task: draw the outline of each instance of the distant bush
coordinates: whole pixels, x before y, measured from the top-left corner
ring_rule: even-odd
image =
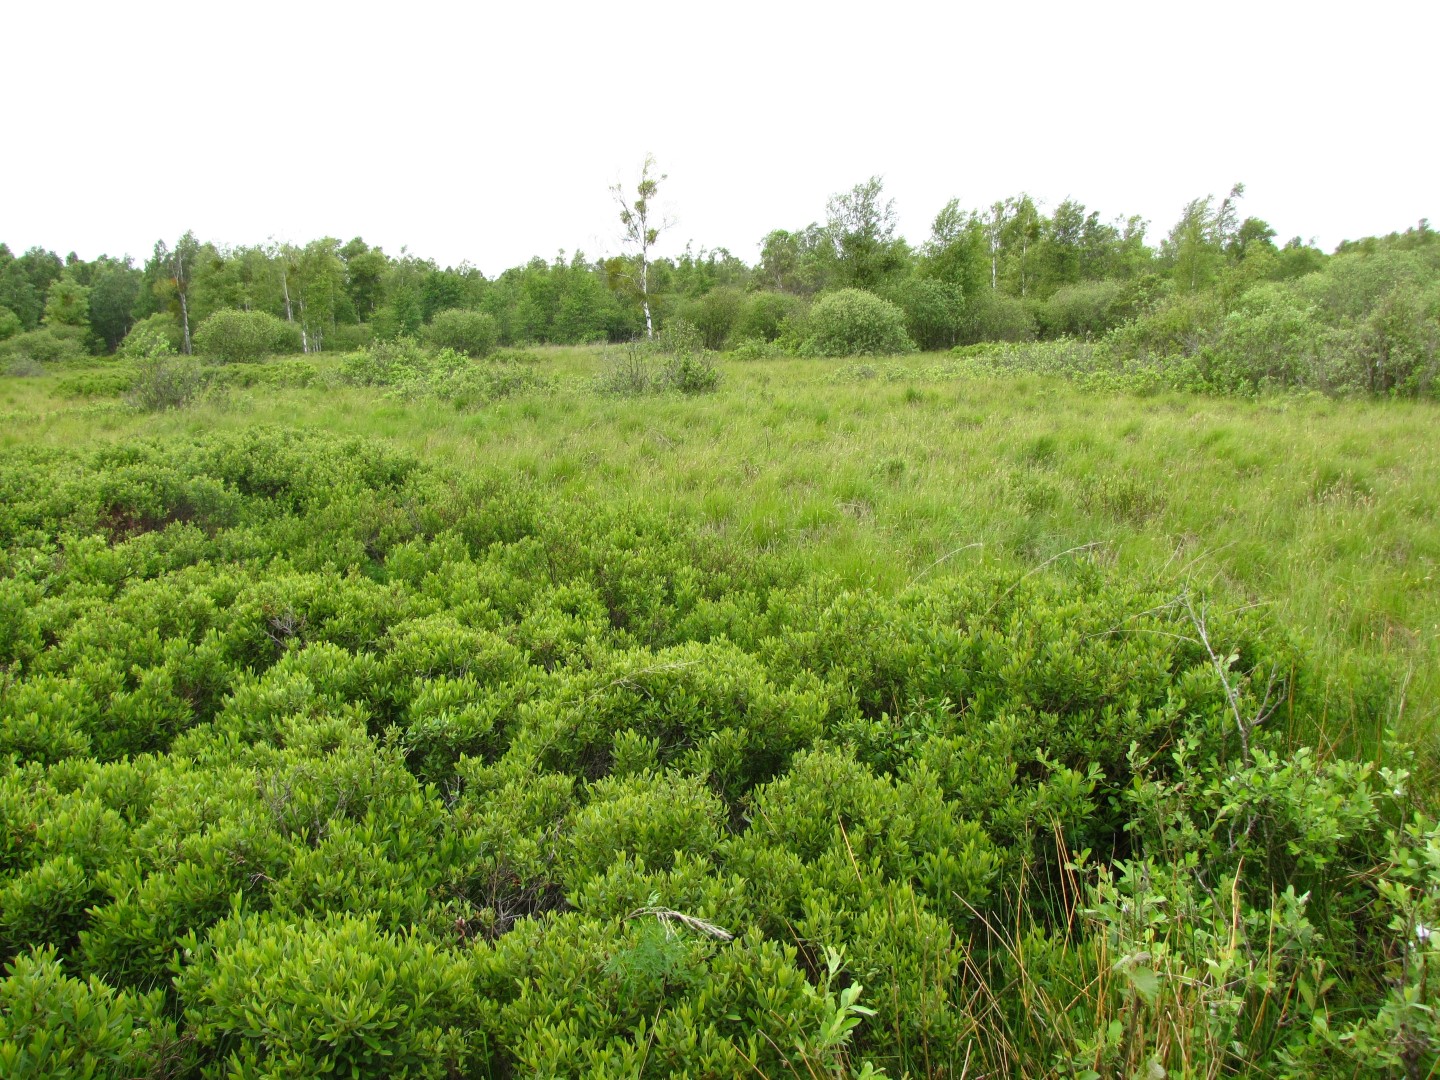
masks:
[[[1384,296],[1361,323],[1338,326],[1328,339],[1329,351],[1348,357],[1349,363],[1333,365],[1348,374],[1347,381],[1370,393],[1404,396],[1434,395],[1440,388],[1440,283],[1427,288],[1414,284],[1401,284]]]
[[[303,389],[321,384],[325,380],[322,371],[312,361],[298,358],[272,360],[261,364],[249,364],[210,369],[207,373],[207,385],[231,388],[247,388],[257,386]]]
[[[132,388],[135,382],[135,371],[130,365],[120,364],[98,369],[84,370],[60,379],[54,389],[58,395],[75,398],[116,397],[124,394]]]
[[[693,325],[677,320],[666,325],[658,336],[658,347],[665,359],[661,375],[663,386],[687,395],[713,391],[720,383],[720,373],[699,329]]]
[[[133,359],[149,355],[158,347],[165,346],[171,352],[179,352],[182,345],[182,337],[180,329],[174,318],[164,313],[158,313],[137,321],[130,329],[117,350],[117,357]]]
[[[61,324],[17,334],[0,343],[0,356],[25,359],[39,363],[60,363],[84,359],[88,354],[83,345],[83,336],[79,329]]]
[[[746,338],[734,344],[730,351],[730,355],[733,359],[747,361],[774,359],[787,355],[785,351],[778,343],[760,338]]]
[[[595,390],[601,394],[621,397],[636,397],[656,391],[659,386],[654,360],[654,350],[648,343],[636,340],[605,350],[602,366],[594,381]]]
[[[1021,299],[1005,295],[991,289],[982,289],[966,298],[960,329],[959,344],[973,344],[981,342],[1023,342],[1033,340],[1037,334],[1036,322],[1029,306]]]
[[[890,290],[886,296],[904,312],[906,328],[911,338],[922,350],[935,350],[953,347],[958,343],[964,324],[965,304],[960,288],[954,284],[923,278],[912,278]]]
[[[204,377],[198,361],[191,357],[183,357],[167,353],[157,353],[135,362],[135,374],[126,398],[130,404],[141,411],[155,412],[186,407],[194,401],[204,386]]]
[[[899,307],[871,293],[856,289],[845,289],[822,296],[814,305],[807,320],[807,335],[799,350],[803,355],[832,357],[862,355],[894,355],[915,351],[915,345],[906,332],[904,313]]]
[[[431,359],[414,339],[403,338],[396,340],[374,342],[368,347],[343,358],[340,365],[341,379],[351,385],[368,386],[393,386],[414,378],[430,367]]]
[[[685,302],[680,309],[680,316],[697,329],[706,349],[719,350],[725,347],[747,307],[747,298],[743,291],[733,286],[718,286],[698,298]]]
[[[194,345],[197,353],[231,363],[254,362],[269,354],[286,351],[292,337],[284,322],[265,312],[223,309],[207,317],[194,332]]]
[[[46,368],[39,362],[27,357],[21,357],[0,361],[0,368],[7,377],[25,378],[42,376],[47,373]]]
[[[682,320],[671,319],[653,341],[637,340],[607,351],[605,364],[594,384],[597,391],[603,394],[626,397],[673,390],[686,395],[709,392],[717,388],[721,377],[712,354],[705,349],[699,329]]]
[[[1086,338],[1098,338],[1122,322],[1125,316],[1123,287],[1115,281],[1098,281],[1066,286],[1060,289],[1039,307],[1040,324],[1047,335]]]
[[[1148,311],[1115,330],[1108,338],[1108,344],[1118,355],[1144,363],[1158,363],[1168,360],[1193,357],[1209,342],[1224,316],[1224,310],[1218,298],[1211,293],[1162,295]]]
[[[437,313],[423,332],[425,342],[437,349],[447,348],[474,358],[483,358],[493,351],[498,337],[496,322],[492,316],[484,312],[462,309],[447,309]]]
[[[389,342],[377,342],[368,349],[348,356],[342,361],[339,376],[340,380],[351,385],[386,387],[395,395],[409,400],[432,398],[452,403],[458,408],[473,408],[516,394],[547,389],[550,383],[542,376],[516,363],[480,363],[453,349],[443,348],[437,353],[429,352],[412,339],[402,338]]]
[[[0,342],[20,334],[23,330],[23,324],[20,317],[8,308],[0,306]]]
[[[324,339],[324,350],[331,352],[353,352],[366,347],[375,339],[370,325],[362,323],[360,324],[338,324],[326,332]]]
[[[1321,329],[1313,309],[1288,289],[1274,285],[1261,285],[1245,293],[1220,323],[1215,334],[1195,353],[1194,370],[1208,389],[1224,392],[1252,393],[1262,390],[1288,390],[1306,385],[1314,373]]]
[[[747,339],[773,343],[783,335],[787,323],[803,317],[807,302],[802,298],[786,293],[765,290],[749,294],[733,328],[733,335],[738,341]]]

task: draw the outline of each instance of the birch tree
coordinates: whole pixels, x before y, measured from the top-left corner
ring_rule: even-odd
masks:
[[[646,154],[643,164],[633,203],[622,184],[617,183],[610,189],[620,208],[620,219],[623,229],[623,242],[637,251],[639,272],[636,282],[643,309],[647,338],[653,338],[654,332],[648,291],[650,254],[661,232],[668,228],[671,222],[656,218],[653,203],[660,183],[666,179],[666,175],[653,176],[656,164],[653,154]]]
[[[177,242],[174,249],[169,249],[163,240],[156,243],[154,250],[154,260],[159,272],[157,291],[163,295],[168,294],[176,303],[181,322],[183,351],[187,356],[192,353],[190,318],[190,289],[195,265],[201,246],[192,231],[187,231]]]

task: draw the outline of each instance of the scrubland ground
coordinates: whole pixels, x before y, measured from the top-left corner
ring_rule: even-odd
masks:
[[[473,409],[323,382],[333,358],[314,360],[321,386],[234,388],[188,409],[148,415],[113,406],[79,375],[0,382],[7,427],[0,445],[82,446],[91,441],[193,435],[267,425],[382,439],[465,474],[517,477],[579,502],[643,497],[749,549],[784,553],[848,585],[892,593],[918,578],[940,579],[980,564],[1024,570],[1052,559],[1085,558],[1149,582],[1204,583],[1238,602],[1266,606],[1332,669],[1353,673],[1361,686],[1382,678],[1401,687],[1385,720],[1391,731],[1427,743],[1440,715],[1440,441],[1434,437],[1440,412],[1433,402],[1280,397],[1252,401],[1187,394],[1131,395],[1082,391],[1056,378],[974,376],[925,356],[882,362],[787,360],[727,364],[719,392],[702,396],[605,397],[590,388],[607,350],[554,347],[528,351],[549,388]],[[1368,752],[1380,733],[1355,730],[1350,703],[1337,699],[1311,736]]]
[[[1435,403],[1099,393],[1033,375],[985,376],[954,359],[723,361],[715,392],[621,397],[596,390],[613,353],[552,348],[432,376],[380,377],[373,355],[223,366],[185,407],[144,413],[125,403],[135,372],[110,363],[0,379],[0,1072],[7,1076],[1147,1076],[1425,1076],[1438,1062],[1440,855],[1432,783],[1440,683],[1440,450]]]

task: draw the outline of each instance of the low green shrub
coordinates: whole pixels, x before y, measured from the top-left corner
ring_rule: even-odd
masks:
[[[103,397],[116,397],[126,394],[135,385],[136,373],[131,366],[123,364],[104,369],[79,372],[61,378],[56,385],[56,392],[62,396],[76,398]]]
[[[158,991],[142,996],[116,991],[93,977],[86,981],[67,976],[54,948],[44,948],[17,957],[6,965],[6,976],[0,980],[0,1073],[11,1078],[113,1078],[168,1074],[184,1060],[178,1052],[173,1024],[164,1019],[164,992]]]
[[[229,363],[254,362],[269,354],[285,351],[299,351],[287,347],[293,344],[292,329],[279,319],[265,312],[223,309],[207,317],[194,331],[194,346],[197,353]]]
[[[626,397],[673,391],[688,395],[711,392],[719,386],[721,375],[713,356],[705,347],[701,333],[696,327],[682,320],[671,320],[653,341],[636,340],[607,351],[604,366],[593,382],[598,393]]]
[[[182,345],[181,331],[174,318],[168,314],[158,313],[137,321],[131,328],[117,350],[116,356],[123,359],[140,359],[161,352],[179,353]]]
[[[3,373],[6,377],[19,378],[33,378],[47,375],[47,370],[40,362],[28,357],[21,357],[4,361]]]
[[[653,358],[653,349],[646,343],[637,340],[624,343],[606,350],[600,372],[596,375],[594,384],[597,393],[620,397],[630,397],[641,396],[655,391],[661,386]]]
[[[134,373],[127,395],[128,403],[142,411],[153,412],[184,408],[193,402],[203,389],[205,380],[199,364],[194,358],[160,354],[134,361]]]
[[[799,349],[802,355],[834,357],[860,355],[896,355],[915,351],[915,345],[906,333],[904,313],[896,305],[860,289],[844,289],[821,296],[809,311],[805,329],[806,336]]]
[[[721,376],[707,345],[704,333],[699,328],[680,320],[668,322],[657,337],[657,346],[663,358],[660,380],[662,387],[688,395],[710,392],[718,387]]]
[[[341,362],[339,380],[354,385],[385,387],[393,394],[408,400],[433,399],[448,402],[460,409],[474,409],[511,396],[547,390],[551,385],[547,378],[508,359],[499,362],[479,363],[462,353],[446,348],[431,354],[412,340],[403,338],[392,342],[377,343],[364,352],[352,354]]]
[[[12,336],[0,342],[0,355],[14,360],[48,364],[72,362],[82,359],[88,355],[84,345],[82,332],[76,327],[59,325],[44,327]]]
[[[436,313],[429,325],[423,330],[423,337],[427,344],[437,349],[449,349],[473,358],[484,358],[492,352],[498,339],[497,325],[493,317],[485,312],[460,309],[448,309]]]
[[[777,359],[786,355],[785,351],[775,342],[757,338],[747,338],[740,341],[733,346],[729,354],[732,359],[746,361]]]
[[[189,1030],[201,1048],[235,1077],[342,1075],[359,1078],[402,1075],[441,1078],[489,1067],[485,1033],[492,1022],[488,1004],[478,995],[467,959],[410,936],[383,933],[366,917],[336,913],[322,920],[290,922],[271,917],[238,915],[187,944],[191,957],[176,982]]]

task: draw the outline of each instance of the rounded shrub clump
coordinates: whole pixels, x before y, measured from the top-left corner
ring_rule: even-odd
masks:
[[[426,342],[436,348],[448,348],[475,358],[485,357],[494,349],[498,336],[495,320],[488,313],[463,309],[447,309],[437,313],[424,332]]]
[[[226,309],[213,313],[201,323],[194,334],[195,348],[198,353],[228,362],[253,362],[268,354],[281,351],[292,335],[283,321],[267,313]]]
[[[159,352],[178,353],[181,349],[182,339],[180,329],[175,319],[170,314],[158,313],[136,321],[118,348],[116,355],[123,359],[136,359],[148,357]]]
[[[845,289],[823,296],[816,302],[809,315],[808,334],[799,350],[807,356],[891,355],[915,351],[915,346],[906,332],[904,313],[899,307],[868,292],[856,289]]]

